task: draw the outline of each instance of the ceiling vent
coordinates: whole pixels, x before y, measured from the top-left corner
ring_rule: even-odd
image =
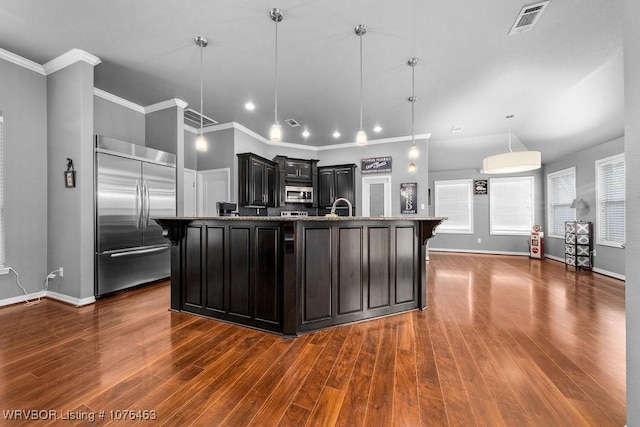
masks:
[[[509,35],[517,34],[531,30],[534,26],[549,3],[549,0],[548,0],[525,6],[522,8],[514,24],[509,32]]]
[[[184,110],[184,119],[186,123],[197,125],[195,126],[200,127],[201,116],[202,118],[202,123],[203,127],[218,124],[218,122],[211,118],[204,115],[202,115],[198,112],[190,108]]]
[[[294,127],[298,127],[301,125],[294,119],[287,119],[285,120],[284,120],[289,126]]]

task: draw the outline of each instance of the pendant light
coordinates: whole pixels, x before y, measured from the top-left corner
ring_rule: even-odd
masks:
[[[513,152],[511,147],[512,143],[512,134],[511,119],[514,117],[511,113],[506,116],[509,122],[509,152],[487,157],[483,160],[483,173],[490,174],[498,174],[522,172],[537,169],[541,167],[541,153],[538,151],[527,151]]]
[[[197,151],[208,151],[208,143],[206,139],[203,134],[203,68],[203,49],[208,46],[208,40],[201,36],[197,36],[194,40],[196,44],[200,47],[200,133],[197,137],[195,143],[195,147]]]
[[[365,24],[360,24],[355,27],[355,34],[359,36],[360,40],[360,129],[356,135],[356,145],[363,146],[367,144],[367,137],[366,133],[363,129],[363,122],[362,118],[363,114],[363,59],[362,37],[367,33],[367,28]]]
[[[282,140],[282,127],[278,121],[277,107],[278,91],[278,23],[282,21],[284,16],[280,8],[273,8],[270,12],[271,19],[275,22],[275,70],[274,77],[275,99],[275,104],[274,113],[275,119],[273,124],[270,129],[270,141],[279,142]]]
[[[409,150],[409,157],[411,160],[408,167],[408,173],[416,173],[417,169],[416,163],[412,160],[419,158],[419,151],[416,145],[415,140],[415,102],[417,101],[417,97],[415,95],[415,67],[418,63],[419,59],[415,57],[410,59],[407,63],[412,69],[412,96],[408,99],[411,103],[411,108],[412,116],[411,120],[412,126],[412,144]]]

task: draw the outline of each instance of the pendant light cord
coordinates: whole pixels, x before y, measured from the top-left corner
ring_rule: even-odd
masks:
[[[203,117],[204,113],[203,108],[203,42],[201,42],[200,47],[200,103],[200,116],[201,114],[200,123],[200,134],[202,137],[203,133]]]
[[[363,35],[360,35],[360,91],[360,130],[364,129],[363,128],[363,124],[362,126],[363,120],[363,40],[362,42]]]
[[[415,66],[416,65],[412,66],[412,118],[412,145],[415,145],[415,129],[414,125],[415,121],[415,114],[414,110],[416,98],[415,97]]]
[[[274,76],[275,98],[275,106],[274,110],[275,120],[275,124],[279,123],[278,122],[278,116],[277,112],[278,104],[278,78],[277,80],[278,72],[278,19],[275,19],[275,71]]]

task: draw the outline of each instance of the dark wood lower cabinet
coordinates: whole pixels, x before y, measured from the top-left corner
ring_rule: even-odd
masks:
[[[157,219],[172,242],[172,279],[171,308],[215,318],[290,336],[332,326],[426,307],[426,277],[424,271],[424,245],[440,219],[401,220],[360,218],[351,220],[293,219],[253,219],[225,217],[201,219]]]

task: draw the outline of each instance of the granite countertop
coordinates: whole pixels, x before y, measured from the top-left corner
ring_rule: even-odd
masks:
[[[431,217],[409,216],[382,217],[342,216],[337,217],[315,216],[282,217],[281,216],[217,216],[213,217],[155,217],[150,219],[171,220],[211,220],[234,221],[272,221],[276,222],[289,221],[421,221],[426,220],[431,221],[436,220],[440,221],[448,219],[445,217]]]

